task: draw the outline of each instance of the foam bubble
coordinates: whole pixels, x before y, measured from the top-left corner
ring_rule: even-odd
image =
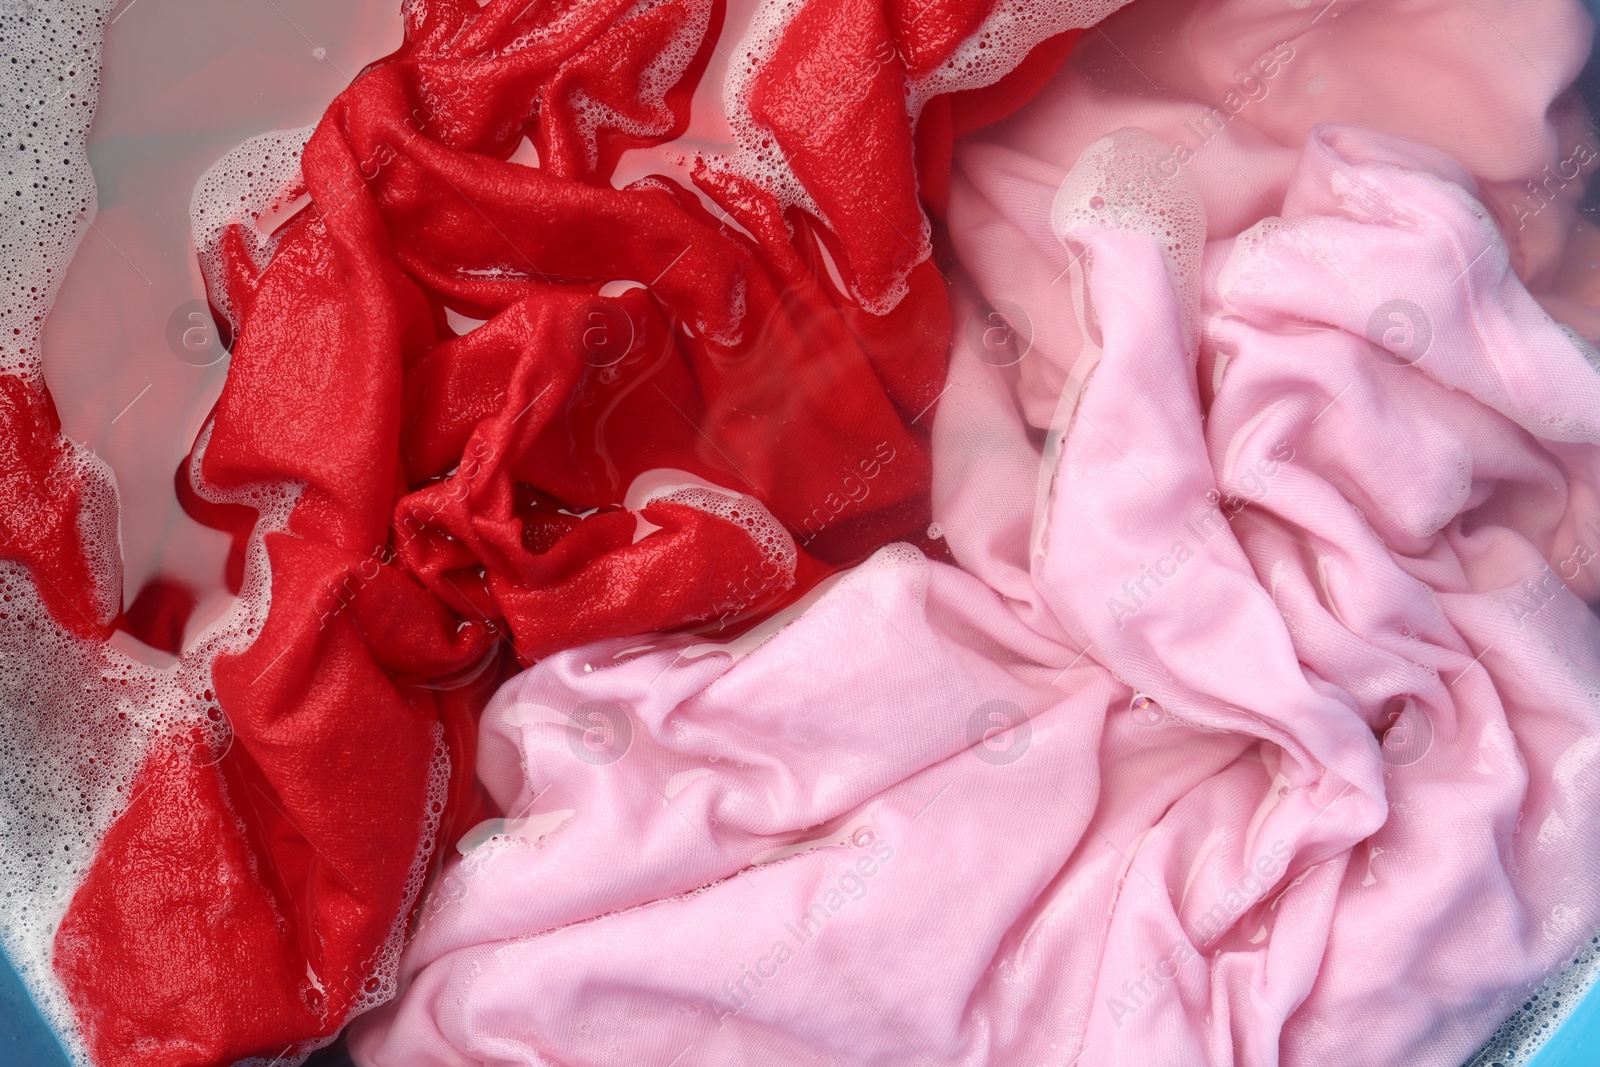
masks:
[[[772,132],[752,117],[750,101],[756,76],[772,58],[788,26],[802,6],[803,0],[765,0],[752,16],[743,36],[734,47],[722,93],[724,113],[737,146],[732,154],[707,158],[707,163],[714,168],[726,168],[765,189],[785,208],[799,208],[828,224],[827,218],[797,178]]]
[[[1161,245],[1171,281],[1183,307],[1186,342],[1191,353],[1196,352],[1200,335],[1200,265],[1206,237],[1205,207],[1197,189],[1182,170],[1168,179],[1158,167],[1171,148],[1143,129],[1128,127],[1115,131],[1087,146],[1059,188],[1052,203],[1051,224],[1057,238],[1067,242],[1076,228],[1085,227],[1140,234],[1154,238]]]
[[[97,103],[102,32],[114,0],[79,0],[71,3],[36,0],[0,7],[0,41],[11,61],[0,65],[0,197],[5,205],[0,217],[0,372],[36,377],[40,369],[40,336],[45,314],[55,297],[71,256],[92,221],[96,208],[94,183],[85,152],[86,137]]]
[[[398,990],[399,965],[411,914],[424,886],[437,844],[438,833],[447,800],[451,766],[443,726],[435,724],[435,749],[429,770],[429,784],[423,816],[421,843],[403,886],[401,904],[388,937],[362,969],[364,981],[354,998],[350,1012],[352,1018],[393,998]],[[306,1053],[333,1040],[336,1035],[305,1049]]]
[[[5,947],[41,1011],[61,1035],[75,1063],[89,1062],[75,1030],[74,1015],[50,965],[54,935],[108,828],[131,804],[137,771],[155,746],[165,741],[199,741],[209,763],[221,758],[233,740],[226,716],[215,698],[211,666],[218,655],[242,652],[265,622],[270,582],[263,533],[284,527],[300,491],[294,486],[250,486],[225,495],[197,482],[196,491],[212,501],[247,504],[260,510],[262,519],[249,541],[241,596],[172,665],[154,666],[130,640],[103,642],[77,637],[54,620],[24,566],[0,562],[0,700],[7,712],[0,720],[0,891],[5,901],[2,928]],[[115,540],[100,530],[99,554],[115,553]]]
[[[140,753],[127,751],[119,726],[144,708],[160,719],[164,708],[135,663],[104,663],[100,647],[78,639],[54,623],[23,566],[0,562],[0,821],[0,942],[41,1012],[57,1030],[75,1062],[88,1062],[73,1027],[70,1007],[50,967],[50,950],[56,928],[102,833],[124,798]],[[12,61],[0,66],[0,344],[0,370],[43,387],[40,341],[45,317],[59,290],[70,258],[92,223],[97,201],[85,145],[98,97],[101,42],[113,0],[66,3],[38,2],[0,7],[0,39]],[[83,498],[79,529],[91,547],[97,622],[109,621],[120,604],[120,553],[116,551],[116,493],[109,470],[86,449],[66,441],[54,477],[80,482]],[[60,728],[67,711],[75,729]]]
[[[648,497],[646,503],[660,501],[678,504],[708,513],[740,527],[745,531],[761,553],[763,565],[770,563],[775,565],[782,576],[782,588],[793,586],[797,565],[798,553],[792,537],[777,519],[754,497],[706,487],[687,486]]]

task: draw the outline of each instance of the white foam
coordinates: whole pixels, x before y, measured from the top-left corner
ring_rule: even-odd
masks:
[[[652,499],[668,495],[685,488],[700,488],[736,497],[740,494],[720,486],[692,473],[674,468],[654,468],[642,472],[633,479],[624,495],[623,506],[630,511],[637,511]]]
[[[651,502],[666,501],[709,513],[744,529],[762,555],[762,571],[772,564],[779,576],[762,585],[763,593],[793,586],[799,555],[792,536],[761,502],[754,497],[725,488],[688,472],[671,468],[659,468],[643,472],[634,479],[625,494],[624,507],[636,513]],[[641,516],[640,523],[649,525]]]
[[[1169,180],[1159,173],[1158,164],[1171,148],[1143,129],[1128,127],[1116,131],[1087,146],[1057,191],[1051,209],[1052,230],[1060,240],[1068,241],[1075,228],[1086,227],[1151,236],[1161,245],[1171,281],[1184,310],[1185,337],[1191,356],[1197,351],[1200,333],[1200,266],[1206,238],[1206,217],[1203,201],[1193,183],[1181,172]]]
[[[9,61],[0,65],[0,199],[0,295],[0,372],[36,377],[40,369],[40,336],[44,316],[57,294],[67,264],[96,212],[94,185],[84,146],[98,97],[102,30],[113,0],[34,1],[0,7],[0,35]]]
[[[1069,30],[1093,26],[1126,4],[1129,0],[1000,0],[971,35],[960,44],[944,64],[911,81],[908,95],[912,114],[915,118],[929,99],[946,93],[971,90],[992,85],[1017,66],[1038,43]]]
[[[804,0],[764,0],[751,16],[743,35],[733,48],[722,90],[723,111],[737,147],[728,156],[707,158],[709,166],[729,169],[766,190],[785,208],[798,207],[826,223],[827,218],[798,180],[772,132],[753,118],[750,100],[757,75],[771,60],[790,22],[799,13]]]
[[[783,578],[777,587],[787,588],[793,585],[797,564],[797,549],[789,533],[756,498],[748,495],[732,495],[725,491],[694,487],[685,487],[651,498],[651,502],[660,501],[678,504],[711,514],[743,529],[761,553],[763,564],[774,564]]]
[[[95,622],[107,626],[120,611],[123,585],[119,497],[114,473],[109,465],[84,445],[62,437],[63,453],[54,474],[68,484],[76,482],[80,501],[76,525],[93,583]]]
[[[58,1031],[76,1062],[88,1062],[71,1024],[71,1011],[50,967],[50,946],[61,917],[130,774],[116,736],[120,704],[115,699],[94,705],[76,732],[61,731],[52,710],[78,697],[77,680],[107,676],[87,645],[53,623],[23,566],[0,562],[0,750],[6,765],[0,789],[0,942],[38,1007]],[[45,315],[59,291],[67,264],[93,220],[96,203],[85,146],[98,95],[101,42],[112,0],[9,5],[0,10],[0,38],[11,61],[0,66],[0,286],[0,370],[43,388],[40,342]],[[51,478],[84,479],[83,533],[101,537],[116,527],[116,501],[108,470],[85,450],[69,444]],[[105,622],[120,600],[120,567],[108,568],[102,553],[95,574],[97,622]]]
[[[423,816],[421,843],[403,886],[401,905],[387,939],[363,969],[365,981],[351,1008],[350,1018],[386,1002],[394,997],[398,990],[399,963],[412,910],[426,881],[448,795],[451,766],[443,726],[435,724],[435,751],[430,767],[429,786]]]
[[[672,127],[675,118],[664,102],[667,92],[678,82],[698,51],[710,21],[713,5],[707,0],[697,0],[688,18],[664,48],[642,69],[637,86],[637,97],[651,114],[650,120],[640,122],[623,115],[602,102],[591,99],[579,90],[571,101],[585,145],[588,165],[592,168],[598,165],[597,131],[603,126],[643,139],[665,135]],[[622,26],[660,7],[667,0],[638,0],[615,24]]]

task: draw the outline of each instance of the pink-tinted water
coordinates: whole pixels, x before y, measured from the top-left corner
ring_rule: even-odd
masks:
[[[119,490],[125,604],[131,604],[143,585],[157,574],[184,582],[199,599],[190,634],[218,615],[230,598],[223,582],[227,535],[199,525],[182,513],[173,488],[174,474],[221,389],[229,363],[207,320],[186,318],[206,297],[190,236],[189,203],[196,181],[219,157],[255,134],[311,124],[363,66],[397,48],[401,35],[398,5],[388,0],[268,0],[258,4],[233,0],[136,0],[119,8],[106,32],[101,97],[87,148],[98,189],[99,213],[71,265],[44,332],[44,369],[67,436],[93,448],[114,470]],[[125,650],[136,644],[120,634]]]

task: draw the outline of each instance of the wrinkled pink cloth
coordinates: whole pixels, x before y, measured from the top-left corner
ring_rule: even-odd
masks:
[[[1108,54],[1086,48],[1040,102],[985,143],[960,151],[949,216],[957,248],[989,307],[970,298],[935,426],[935,515],[960,569],[893,546],[821,590],[798,617],[719,649],[677,637],[606,642],[550,658],[506,685],[484,716],[480,776],[509,817],[470,834],[430,895],[403,961],[403,996],[357,1023],[351,1049],[361,1065],[505,1064],[1127,1065],[1457,1065],[1599,922],[1600,626],[1583,602],[1600,597],[1600,381],[1578,312],[1555,324],[1563,259],[1581,243],[1566,190],[1519,230],[1504,189],[1567,149],[1544,111],[1581,60],[1589,25],[1575,5],[1551,4],[1543,21],[1482,0],[1512,47],[1547,65],[1550,85],[1514,72],[1471,10],[1434,3],[1341,5],[1270,11],[1289,30],[1252,30],[1267,4],[1140,4],[1107,23],[1107,35],[1166,95],[1213,96],[1178,67],[1289,38],[1300,62],[1324,46],[1377,95],[1245,128],[1249,107],[1188,163],[1164,173],[1174,137],[1141,75],[1120,73],[1124,96],[1074,82]],[[1443,136],[1455,110],[1480,97],[1482,126]],[[1193,8],[1182,35],[1151,43],[1140,35]],[[988,344],[1001,304],[1029,316]],[[1317,121],[1345,117],[1413,140]]]

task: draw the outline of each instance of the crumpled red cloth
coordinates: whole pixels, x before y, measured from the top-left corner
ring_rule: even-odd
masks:
[[[1063,57],[1074,33],[1052,39],[1000,84],[934,100],[914,140],[905,77],[935,69],[987,14],[987,0],[942,0],[914,10],[897,0],[812,0],[798,12],[751,83],[750,113],[770,134],[823,219],[784,203],[756,179],[702,161],[694,171],[700,195],[662,178],[611,187],[620,153],[677,137],[724,14],[712,0],[436,1],[407,4],[404,46],[368,68],[330,106],[301,157],[308,205],[274,234],[264,263],[239,225],[222,237],[223,293],[237,337],[226,387],[177,488],[191,515],[236,536],[228,577],[237,589],[258,511],[239,502],[264,485],[298,487],[287,526],[265,532],[271,608],[248,650],[213,663],[214,694],[233,730],[221,759],[171,740],[155,745],[57,933],[55,963],[94,1059],[109,1067],[197,1065],[303,1053],[381,993],[397,921],[415,900],[417,856],[483,815],[471,775],[474,720],[489,690],[517,663],[600,637],[748,621],[890,540],[929,543],[926,427],[942,381],[950,328],[945,284],[928,253],[919,181],[937,215],[946,194],[951,138],[1024,102]],[[0,487],[0,515],[29,515],[0,550],[31,565],[58,620],[85,636],[104,636],[70,491],[44,490],[61,446],[49,400],[38,383],[0,390],[0,446],[18,456]],[[710,508],[680,494],[623,507],[636,477],[666,468],[743,495]],[[117,623],[168,647],[182,631],[183,590],[159,588]],[[654,85],[665,60],[687,44],[694,52],[671,87]],[[539,153],[538,168],[507,161],[527,135]],[[457,336],[446,311],[485,323]],[[449,792],[437,790],[441,748],[449,753]],[[792,549],[763,524],[770,514],[794,540]]]

